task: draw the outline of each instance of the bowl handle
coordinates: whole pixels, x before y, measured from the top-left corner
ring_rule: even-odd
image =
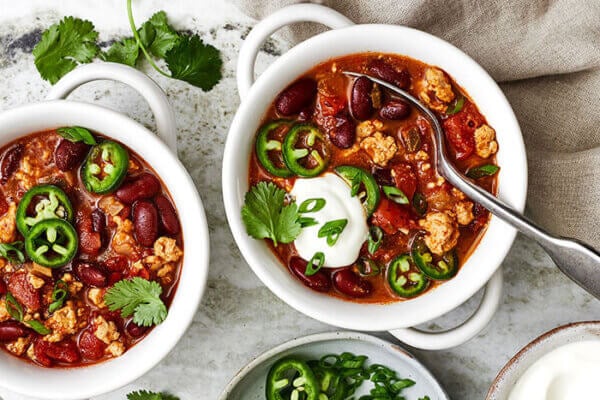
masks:
[[[289,24],[301,22],[313,22],[320,23],[330,28],[335,29],[346,27],[354,24],[352,21],[340,13],[327,7],[315,4],[310,4],[297,4],[282,8],[268,16],[255,25],[244,41],[239,53],[237,65],[237,82],[238,90],[241,100],[245,98],[250,88],[254,82],[254,66],[260,49],[266,39],[279,29]]]
[[[129,66],[107,62],[82,65],[66,75],[52,87],[48,95],[47,100],[65,99],[73,90],[86,83],[97,80],[112,80],[124,83],[138,91],[148,103],[154,115],[158,135],[176,155],[177,153],[176,126],[173,111],[163,90],[149,77],[143,73]]]
[[[390,333],[403,342],[411,346],[422,349],[431,350],[441,350],[457,346],[466,342],[478,334],[489,323],[498,307],[502,294],[502,287],[503,283],[502,270],[498,269],[490,279],[486,286],[484,295],[478,308],[469,319],[457,327],[441,332],[426,332],[413,328],[404,328],[391,330]]]

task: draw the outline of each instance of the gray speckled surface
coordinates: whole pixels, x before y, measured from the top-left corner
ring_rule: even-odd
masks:
[[[336,330],[300,314],[287,306],[262,285],[242,259],[227,226],[221,199],[221,159],[227,130],[238,104],[234,75],[237,52],[245,34],[254,22],[221,1],[149,0],[138,3],[137,18],[140,22],[158,9],[165,9],[178,29],[191,29],[222,50],[225,61],[224,79],[211,93],[205,93],[184,83],[163,78],[143,64],[142,69],[147,72],[166,90],[177,115],[179,134],[179,154],[194,180],[204,201],[210,226],[212,252],[208,288],[192,325],[176,348],[157,366],[146,375],[121,390],[98,397],[98,399],[124,399],[127,392],[139,388],[170,391],[185,399],[215,399],[233,374],[256,355],[280,343],[305,334]],[[482,399],[498,370],[517,350],[542,332],[571,321],[600,319],[600,304],[560,274],[540,247],[519,236],[504,264],[506,282],[504,299],[499,312],[485,331],[469,343],[448,351],[434,352],[414,351],[440,380],[453,399]],[[100,40],[107,41],[128,33],[123,1],[113,0],[100,2],[68,0],[48,6],[45,1],[35,0],[10,6],[3,0],[0,7],[0,111],[43,99],[49,87],[37,74],[30,51],[43,29],[63,15],[75,15],[92,19],[100,32]],[[119,110],[150,127],[154,125],[149,109],[137,92],[109,81],[90,84],[74,93],[73,98],[96,102]],[[436,327],[450,326],[464,319],[476,304],[471,301],[458,310],[431,324]],[[273,40],[259,59],[259,71],[287,47],[283,41]],[[0,389],[0,397],[6,400],[26,400],[22,396]]]

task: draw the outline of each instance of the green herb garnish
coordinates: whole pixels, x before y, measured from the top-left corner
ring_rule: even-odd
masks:
[[[19,264],[25,262],[25,257],[23,251],[23,241],[17,241],[12,243],[0,243],[0,257],[4,258],[13,264]]]
[[[320,252],[316,252],[313,256],[309,261],[306,268],[304,275],[307,276],[311,276],[315,274],[321,269],[324,264],[324,253]]]
[[[389,199],[399,204],[408,204],[409,200],[402,190],[394,186],[382,186],[383,191],[386,196]]]
[[[160,297],[162,293],[162,288],[159,283],[138,277],[130,279],[126,279],[119,281],[112,287],[105,292],[104,299],[110,311],[121,310],[121,316],[125,318],[133,314],[133,322],[138,325],[148,327],[153,325],[157,325],[163,322],[167,316],[167,309]]]
[[[500,168],[498,166],[491,164],[488,164],[472,168],[471,168],[466,172],[466,176],[473,179],[477,179],[488,176],[491,176],[498,172]]]
[[[43,32],[40,42],[34,47],[33,52],[35,65],[43,79],[47,80],[52,84],[56,83],[61,77],[75,68],[80,63],[89,63],[98,53],[99,49],[96,41],[99,33],[94,30],[94,25],[89,21],[71,17],[65,17],[57,24],[50,26],[47,30]]]
[[[271,182],[260,182],[252,187],[250,191],[246,193],[245,198],[244,205],[241,210],[242,218],[248,234],[252,237],[258,239],[262,239],[267,238],[272,240],[275,247],[280,243],[290,243],[299,235],[302,227],[299,221],[298,208],[296,204],[292,203],[285,205],[285,200],[286,192]]]
[[[82,141],[86,144],[91,145],[96,145],[97,143],[95,139],[89,130],[82,127],[75,126],[71,127],[62,127],[57,129],[57,133],[61,135],[64,138],[72,142],[78,142]]]
[[[131,392],[127,394],[127,399],[130,400],[180,400],[179,397],[163,392],[153,392],[145,390],[141,390],[137,391]]]
[[[326,222],[318,231],[318,237],[321,238],[326,237],[327,245],[331,246],[335,245],[340,235],[343,231],[348,223],[348,219],[339,219]]]

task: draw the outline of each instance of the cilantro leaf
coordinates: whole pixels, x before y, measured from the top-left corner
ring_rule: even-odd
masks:
[[[40,42],[34,47],[33,52],[36,67],[43,79],[47,80],[52,84],[56,83],[61,77],[75,68],[78,63],[90,63],[99,51],[96,41],[98,34],[94,29],[94,25],[89,21],[71,17],[65,17],[60,23],[51,25],[47,30],[43,32]]]
[[[137,391],[131,392],[127,394],[127,399],[130,400],[180,400],[179,398],[173,395],[166,393],[162,392],[158,393],[145,390],[141,390]]]
[[[136,40],[133,38],[126,38],[121,41],[114,42],[111,46],[106,52],[102,54],[102,58],[106,61],[115,62],[131,66],[135,66],[139,55],[139,47]]]
[[[162,287],[156,282],[137,277],[130,279],[125,279],[118,282],[104,294],[104,300],[111,311],[121,309],[121,314],[124,318],[133,314],[133,320],[136,324],[147,327],[153,325],[157,325],[164,321],[167,315],[167,309],[160,297],[162,293]]]
[[[245,196],[245,201],[241,213],[248,234],[257,239],[267,238],[272,240],[275,246],[279,243],[290,243],[299,235],[302,227],[299,221],[298,207],[295,203],[284,205],[285,196],[286,192],[271,182],[258,182]]]
[[[144,37],[140,34],[143,43],[156,57],[165,58],[167,52],[173,48],[180,39],[180,35],[168,24],[166,12],[162,11],[159,11],[152,16],[147,22],[142,25],[142,29],[150,30],[151,27],[154,32],[154,36],[151,41],[144,42]]]
[[[205,44],[197,35],[181,37],[175,46],[166,53],[165,60],[173,78],[183,80],[205,91],[211,90],[218,83],[222,76],[221,68],[222,64],[219,50],[212,46]]]

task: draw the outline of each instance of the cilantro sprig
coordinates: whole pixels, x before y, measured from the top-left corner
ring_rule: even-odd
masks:
[[[144,390],[140,390],[138,391],[134,391],[127,394],[127,399],[130,400],[180,400],[179,397],[170,394],[165,392],[155,392]]]
[[[162,293],[162,287],[156,282],[137,277],[130,279],[126,279],[116,282],[114,286],[107,290],[104,296],[104,300],[110,311],[121,310],[121,315],[125,318],[133,315],[133,322],[138,325],[147,327],[160,324],[166,319],[167,313],[167,309],[160,297]]]
[[[106,51],[101,52],[97,43],[98,35],[92,22],[72,17],[66,17],[59,23],[53,25],[44,32],[40,41],[33,50],[36,67],[43,78],[54,84],[63,76],[72,70],[80,63],[88,63],[98,56],[103,60],[135,66],[141,58],[146,58],[150,65],[161,74],[167,77],[184,81],[205,91],[211,90],[222,78],[222,62],[220,51],[213,46],[204,43],[198,35],[178,32],[168,23],[167,14],[163,11],[157,12],[137,30],[133,17],[131,0],[127,1],[128,20],[134,36],[115,41]],[[166,72],[157,65],[155,58],[164,60],[170,72]]]
[[[267,238],[272,240],[276,247],[279,243],[290,243],[299,235],[302,228],[299,218],[298,206],[295,203],[285,204],[285,198],[286,192],[271,182],[260,182],[252,187],[250,191],[246,193],[244,205],[241,211],[243,221],[246,227],[247,232],[252,238],[261,239]]]

